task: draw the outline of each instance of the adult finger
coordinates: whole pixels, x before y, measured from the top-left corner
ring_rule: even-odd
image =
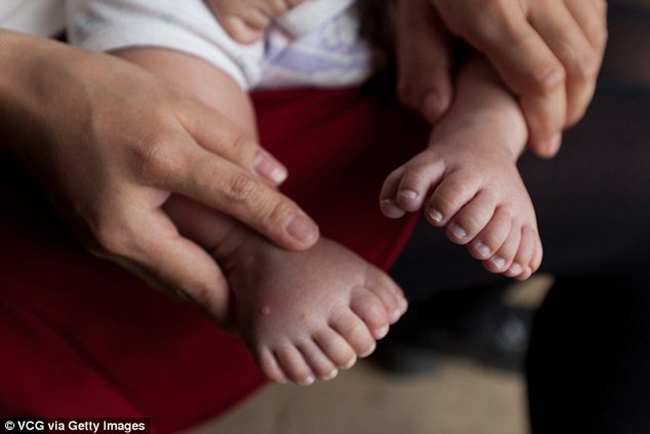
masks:
[[[530,22],[563,65],[566,73],[566,87],[567,103],[566,122],[565,127],[576,123],[583,115],[594,94],[597,75],[600,64],[600,57],[570,12],[565,5],[564,0],[548,0],[541,2],[537,2],[530,12]]]
[[[427,0],[400,0],[398,12],[398,59],[399,69],[398,90],[401,101],[410,108],[419,112],[430,122],[434,122],[449,109],[452,98],[452,85],[450,76],[452,53],[452,39],[437,13]]]
[[[607,4],[606,0],[565,0],[566,6],[582,30],[594,49],[599,53],[602,59],[607,41]]]
[[[142,172],[140,182],[184,195],[232,216],[268,238],[280,246],[294,250],[302,250],[310,247],[317,241],[319,234],[318,226],[291,200],[275,189],[268,186],[247,170],[202,148],[198,147],[192,142],[184,142],[180,139],[171,146],[162,146],[149,152],[148,161],[142,165],[148,168]]]
[[[202,307],[209,316],[222,326],[229,326],[232,322],[229,310],[228,284],[220,268],[204,249],[180,235],[171,221],[161,210],[138,209],[123,214],[129,214],[128,220],[117,218],[99,230],[95,237],[99,247],[90,250],[97,255],[113,261],[130,270],[151,285],[168,293],[193,301]]]
[[[503,7],[503,2],[488,2],[479,15],[474,12],[471,19],[456,21],[453,30],[486,55],[512,91],[519,97],[530,131],[530,140],[533,150],[543,156],[552,156],[559,148],[560,134],[566,122],[565,72],[562,64],[534,28],[529,23],[521,7]]]
[[[242,134],[240,129],[213,108],[194,99],[188,99],[184,101],[184,105],[178,112],[184,127],[197,142],[206,149],[242,167],[250,169],[262,177],[266,181],[273,185],[278,185],[285,181],[288,175],[287,168],[261,147],[257,142]]]

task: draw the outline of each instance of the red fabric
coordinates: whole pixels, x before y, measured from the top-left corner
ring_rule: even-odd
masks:
[[[109,417],[151,416],[155,432],[175,432],[213,417],[248,395],[264,382],[242,343],[214,327],[194,306],[175,301],[150,289],[118,267],[91,257],[77,244],[9,151],[0,149],[0,346],[0,416],[81,417]],[[423,143],[425,128],[421,123],[397,108],[392,97],[360,88],[330,91],[309,90],[263,93],[255,97],[262,143],[290,168],[290,178],[284,189],[320,223],[323,234],[344,243],[374,263],[387,268],[405,243],[414,224],[414,218],[393,222],[379,215],[377,199],[383,177]]]

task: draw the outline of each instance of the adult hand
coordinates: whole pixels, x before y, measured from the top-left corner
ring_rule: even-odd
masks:
[[[592,98],[607,39],[606,0],[426,0],[435,7],[438,18],[452,34],[465,40],[488,58],[514,93],[518,95],[529,126],[531,149],[541,156],[552,156],[559,150],[562,129],[579,121]],[[428,91],[449,88],[449,53],[448,49],[437,54],[441,66],[427,79],[415,79],[428,83],[407,95],[424,94]],[[407,99],[409,104],[420,108],[423,100]],[[413,77],[403,76],[402,81],[413,80]],[[425,0],[412,0],[416,3]]]
[[[0,30],[0,118],[3,122],[3,133],[37,178],[55,205],[84,243],[93,253],[116,261],[153,284],[197,301],[216,318],[223,318],[227,285],[216,263],[199,246],[182,236],[161,208],[172,193],[178,193],[229,214],[286,248],[299,250],[310,247],[318,239],[318,227],[294,203],[273,188],[285,178],[287,170],[254,142],[239,134],[238,130],[219,113],[138,67],[111,56],[83,51],[52,41],[33,38]]]

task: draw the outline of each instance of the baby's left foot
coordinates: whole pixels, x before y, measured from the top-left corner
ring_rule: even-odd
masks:
[[[282,15],[288,10],[302,3],[305,0],[209,0],[208,2],[221,24],[231,37],[238,42],[244,44],[249,44],[262,38],[265,30],[273,19]]]
[[[387,217],[398,218],[409,212],[414,212],[424,208],[428,222],[437,227],[445,227],[448,238],[456,244],[467,245],[470,255],[482,261],[487,270],[521,280],[527,279],[539,268],[542,258],[542,244],[538,234],[536,217],[533,205],[516,166],[516,158],[504,150],[503,142],[514,138],[495,133],[495,128],[475,128],[470,126],[454,135],[436,139],[434,144],[388,176],[381,194],[381,210]]]

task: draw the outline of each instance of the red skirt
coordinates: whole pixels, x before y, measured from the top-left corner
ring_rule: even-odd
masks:
[[[250,394],[263,383],[263,378],[240,339],[221,332],[192,305],[181,303],[151,289],[115,265],[91,257],[75,241],[20,164],[8,150],[0,150],[0,332],[0,417],[21,416],[56,417],[151,417],[155,432],[175,432],[212,418]],[[391,222],[379,213],[378,196],[384,177],[425,144],[427,128],[420,120],[399,108],[392,93],[366,87],[334,90],[296,90],[258,93],[254,96],[262,144],[289,167],[290,177],[282,190],[297,201],[319,224],[323,234],[344,244],[378,266],[387,269],[405,244],[416,221],[413,217]]]

